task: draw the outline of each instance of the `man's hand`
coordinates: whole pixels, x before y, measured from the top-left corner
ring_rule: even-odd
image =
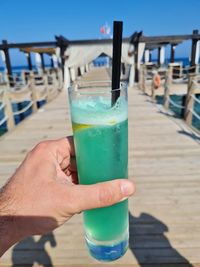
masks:
[[[68,220],[71,216],[84,210],[100,207],[112,205],[133,194],[134,190],[134,184],[126,179],[120,179],[92,185],[78,185],[76,167],[74,147],[72,136],[54,141],[48,141],[42,142],[35,147],[28,155],[4,188],[0,191],[0,255],[13,244],[18,241],[29,235],[44,234],[53,230]]]

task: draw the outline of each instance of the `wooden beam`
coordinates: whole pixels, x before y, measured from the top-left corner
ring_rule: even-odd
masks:
[[[55,47],[58,45],[57,41],[51,41],[49,42],[39,42],[21,43],[7,43],[6,47],[11,48],[19,48],[36,47]],[[110,44],[112,43],[112,39],[93,39],[89,40],[68,40],[68,45],[83,45],[100,44]],[[128,43],[130,42],[130,38],[129,37],[127,38],[123,38],[123,42]],[[4,44],[0,44],[0,49],[4,50]]]
[[[157,62],[158,66],[160,66],[160,59],[161,47],[158,47],[158,51]]]
[[[178,35],[158,36],[145,36],[141,35],[139,39],[140,39],[141,42],[144,42],[148,44],[160,44],[179,43],[185,40],[188,40],[193,38],[193,34],[188,34],[190,35]],[[101,39],[71,40],[67,40],[65,37],[61,36],[56,36],[56,37],[60,38],[64,41],[69,45],[81,45],[102,44],[110,44],[112,43],[112,39]],[[58,45],[58,41],[56,40],[57,41],[41,42],[20,43],[12,43],[6,44],[6,47],[11,48],[17,48],[38,47],[55,47]],[[139,36],[141,32],[136,32],[130,37],[123,38],[123,42],[128,43],[132,42],[130,40],[135,41],[135,38],[138,39],[138,34]],[[200,34],[196,34],[196,38],[200,40]],[[0,49],[4,49],[4,44],[0,44]]]
[[[141,36],[140,41],[143,42],[151,44],[166,43],[179,43],[185,40],[188,40],[193,38],[193,33],[191,36],[191,34],[189,35],[176,35],[160,36]],[[200,34],[197,34],[196,37],[198,39],[200,39]]]
[[[44,58],[44,54],[42,53],[40,53],[41,58],[41,62],[43,71],[45,70],[45,65]]]
[[[99,44],[112,44],[112,39],[93,39],[89,40],[71,40],[69,41],[69,45],[84,45]],[[122,42],[126,43],[130,43],[130,38],[128,37],[129,38],[124,38],[123,37]]]
[[[21,49],[19,48],[34,47],[38,47],[53,46],[55,47],[57,44],[57,42],[55,41],[53,42],[38,42],[22,43],[7,43],[6,47],[9,48],[17,48]],[[0,49],[4,50],[5,44],[3,43],[1,44],[0,45]]]
[[[138,43],[137,41],[134,45],[134,55],[135,69],[135,82],[138,83],[139,81],[139,73],[137,65],[138,59]]]
[[[199,33],[198,35],[198,30],[193,30],[192,46],[191,53],[191,61],[190,65],[193,66],[195,66],[195,61],[196,53],[197,43],[199,39],[198,40]]]
[[[3,46],[3,50],[5,55],[6,66],[8,75],[12,76],[10,75],[12,75],[12,70],[10,58],[9,52],[9,48],[8,45],[7,40],[3,40],[2,42]]]
[[[50,55],[55,54],[55,48],[53,47],[28,47],[24,48],[21,48],[20,51],[27,53],[33,52],[36,53],[43,53],[48,54]]]

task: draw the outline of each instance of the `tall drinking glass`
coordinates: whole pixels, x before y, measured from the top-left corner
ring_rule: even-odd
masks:
[[[120,89],[120,96],[113,107],[111,104],[111,96],[112,94],[110,86],[103,86],[99,83],[93,84],[82,85],[69,88],[69,97],[75,146],[78,171],[79,183],[87,185],[122,178],[128,178],[128,129],[127,94],[127,85],[122,83]],[[126,251],[128,247],[129,232],[128,217],[128,199],[108,207],[94,209],[85,211],[83,215],[86,242],[90,253],[96,259],[104,261],[111,261],[121,257]]]

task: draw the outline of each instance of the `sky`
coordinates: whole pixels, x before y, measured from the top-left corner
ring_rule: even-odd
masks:
[[[11,42],[53,41],[55,35],[62,35],[71,40],[100,38],[100,27],[106,22],[112,27],[113,20],[123,20],[123,37],[128,37],[136,31],[143,31],[143,34],[149,36],[160,35],[191,34],[194,29],[200,29],[200,0],[33,0],[0,0],[0,41],[6,39]],[[24,55],[15,49],[10,50],[11,58],[12,65],[22,65],[27,64]],[[176,57],[189,56],[190,54],[191,42],[186,42],[176,48]],[[167,53],[169,53],[169,48],[167,48]],[[2,62],[0,59],[0,66]]]

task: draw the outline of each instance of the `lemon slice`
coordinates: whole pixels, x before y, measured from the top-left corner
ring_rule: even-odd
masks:
[[[88,129],[86,128],[91,128],[92,126],[93,125],[83,124],[74,123],[73,121],[72,126],[74,132],[81,130]]]
[[[117,123],[117,121],[116,120],[112,120],[108,122],[108,124],[113,125]]]

